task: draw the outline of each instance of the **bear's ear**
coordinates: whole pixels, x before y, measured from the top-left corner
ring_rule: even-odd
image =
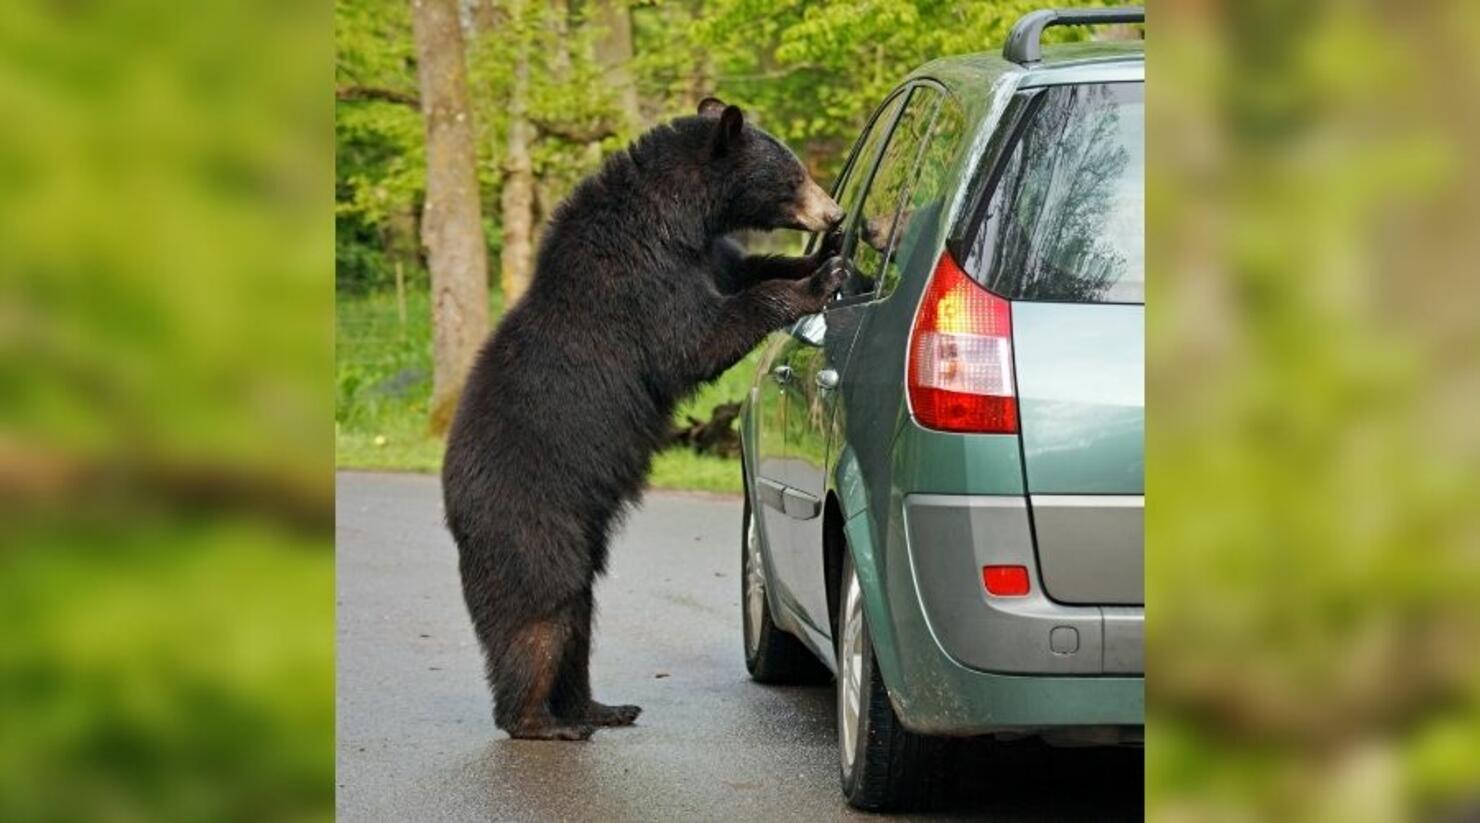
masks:
[[[698,115],[702,116],[715,118],[719,117],[726,107],[726,104],[718,98],[714,97],[707,97],[699,102],[697,109]]]
[[[744,115],[742,110],[736,106],[730,105],[725,107],[719,118],[718,129],[714,139],[714,155],[722,155],[743,138]]]

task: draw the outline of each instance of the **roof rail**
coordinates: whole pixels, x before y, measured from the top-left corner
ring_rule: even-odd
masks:
[[[1038,63],[1042,60],[1040,42],[1043,31],[1050,26],[1145,23],[1145,7],[1122,7],[1116,8],[1049,9],[1030,12],[1019,19],[1014,25],[1003,48],[1003,56],[1006,60],[1023,65]]]

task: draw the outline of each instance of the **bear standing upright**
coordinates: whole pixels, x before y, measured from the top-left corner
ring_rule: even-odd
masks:
[[[746,122],[740,109],[709,97],[697,113],[652,129],[578,185],[545,228],[531,287],[501,323],[472,366],[448,439],[442,482],[447,522],[459,550],[464,597],[485,657],[496,725],[516,738],[586,740],[597,726],[631,725],[641,710],[635,706],[608,706],[592,700],[588,673],[595,578],[604,571],[609,533],[625,508],[641,494],[652,456],[666,442],[675,404],[699,385],[720,375],[772,331],[821,308],[843,282],[843,264],[828,257],[831,242],[809,257],[743,256],[728,232],[785,228],[825,232],[841,221],[841,211],[782,143]]]

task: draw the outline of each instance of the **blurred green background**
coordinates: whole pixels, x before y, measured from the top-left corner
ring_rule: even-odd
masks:
[[[1378,820],[1480,817],[1480,414],[1480,231],[1480,3],[1262,2],[1152,3],[1148,34],[1148,436],[1147,583],[1148,806],[1157,820]]]
[[[296,3],[20,2],[0,13],[0,277],[0,820],[314,820],[331,816],[333,792],[332,343],[332,17],[329,9]]]

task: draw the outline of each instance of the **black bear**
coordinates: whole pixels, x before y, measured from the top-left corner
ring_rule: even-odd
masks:
[[[815,232],[834,228],[842,211],[778,140],[745,121],[742,110],[708,97],[695,116],[682,117],[649,131],[577,186],[546,226],[531,286],[484,346],[470,372],[449,435],[443,471],[446,522],[458,547],[465,601],[485,656],[496,725],[515,738],[586,740],[596,727],[630,725],[641,711],[637,706],[608,706],[592,700],[588,673],[595,579],[605,568],[609,532],[643,488],[652,455],[666,442],[676,402],[732,365],[772,331],[822,307],[844,280],[834,234],[807,257],[744,256],[728,232],[792,228]]]

